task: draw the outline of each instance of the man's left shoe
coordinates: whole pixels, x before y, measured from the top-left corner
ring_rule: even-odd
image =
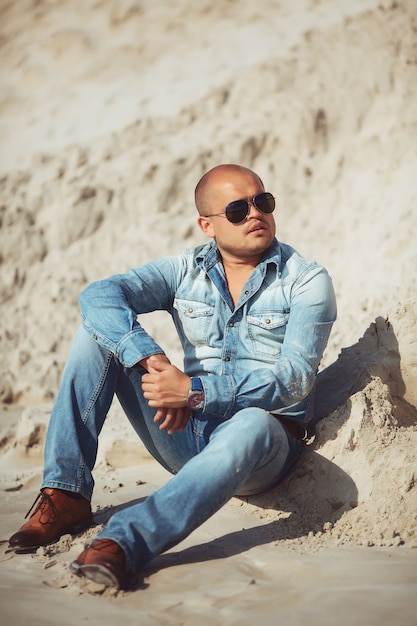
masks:
[[[126,557],[124,552],[120,546],[115,542],[105,538],[96,540],[79,555],[77,559],[70,564],[70,570],[78,576],[83,576],[97,583],[103,584],[107,587],[114,587],[119,588],[123,585],[125,574]]]

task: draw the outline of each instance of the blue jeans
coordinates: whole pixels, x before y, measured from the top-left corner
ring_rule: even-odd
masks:
[[[124,550],[131,570],[138,571],[157,554],[178,543],[219,509],[234,495],[252,495],[269,489],[284,476],[299,456],[303,445],[292,437],[275,417],[260,408],[245,408],[226,421],[218,417],[198,414],[190,419],[184,431],[169,435],[152,421],[156,410],[150,408],[142,395],[141,378],[145,370],[124,368],[111,352],[101,346],[81,328],[77,334],[65,368],[59,392],[51,417],[46,440],[43,487],[57,488],[79,493],[91,500],[94,484],[92,472],[96,460],[98,438],[115,393],[118,398],[131,424],[152,456],[174,475],[166,484],[142,501],[115,514],[97,538],[109,538],[117,542]]]

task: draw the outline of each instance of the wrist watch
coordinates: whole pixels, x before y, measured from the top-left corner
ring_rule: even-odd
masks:
[[[204,404],[204,392],[202,383],[200,378],[196,377],[191,377],[191,388],[188,393],[186,400],[187,406],[193,410],[198,410],[203,408]]]

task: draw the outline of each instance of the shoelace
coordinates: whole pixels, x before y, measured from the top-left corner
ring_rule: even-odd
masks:
[[[31,517],[36,514],[39,509],[41,513],[39,520],[40,524],[46,524],[49,522],[53,521],[57,514],[57,510],[54,504],[50,495],[45,493],[41,491],[36,498],[30,509],[26,515],[24,519],[26,519],[30,516]],[[44,521],[42,521],[42,516],[44,516],[47,515],[47,519]],[[41,501],[38,503],[39,499]]]

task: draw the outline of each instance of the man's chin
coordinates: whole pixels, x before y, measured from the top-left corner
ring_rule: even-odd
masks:
[[[273,241],[273,237],[271,237],[271,234],[265,231],[256,231],[252,233],[249,233],[248,238],[249,246],[253,249],[257,249],[259,252],[267,250]]]

